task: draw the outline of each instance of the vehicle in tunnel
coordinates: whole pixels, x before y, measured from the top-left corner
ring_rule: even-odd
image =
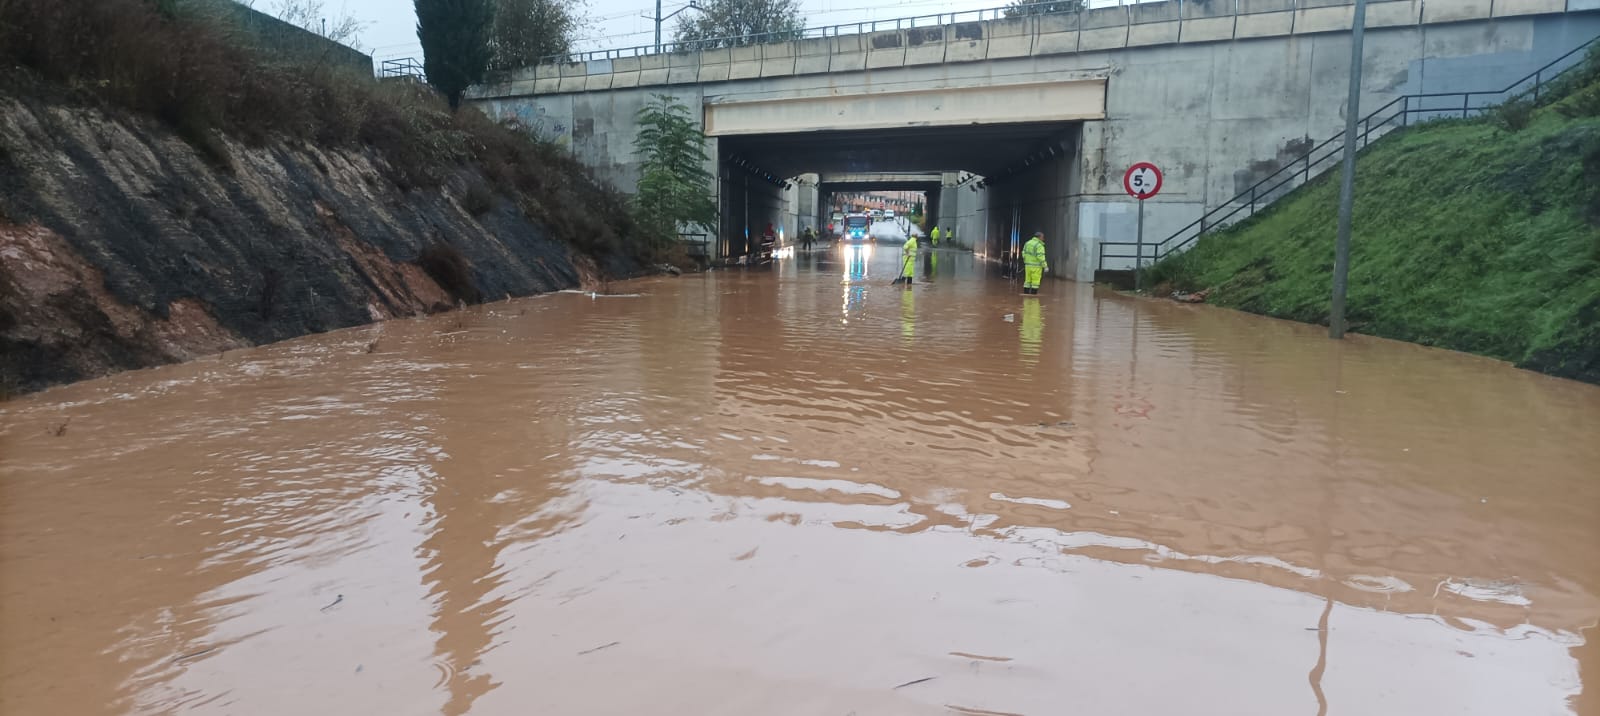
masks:
[[[866,241],[870,235],[871,218],[864,214],[852,214],[845,217],[843,236],[847,241]]]

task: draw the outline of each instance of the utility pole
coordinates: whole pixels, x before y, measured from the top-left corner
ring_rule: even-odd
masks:
[[[657,54],[662,52],[662,26],[665,21],[688,9],[701,9],[697,0],[690,0],[687,5],[664,16],[662,14],[662,0],[655,0],[655,15],[642,15],[647,19],[653,20],[655,25],[654,32],[654,47]]]
[[[1346,299],[1348,284],[1358,116],[1363,59],[1363,41],[1366,0],[1355,0],[1351,40],[1352,50],[1346,118],[1341,188],[1336,240],[1336,252],[1332,284],[1329,330],[1330,338],[1342,339],[1346,330]]]

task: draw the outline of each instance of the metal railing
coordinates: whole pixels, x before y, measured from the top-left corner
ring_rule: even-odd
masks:
[[[396,77],[413,77],[419,79],[425,79],[425,73],[423,65],[415,58],[402,58],[386,59],[381,62],[379,70],[379,77],[383,78]]]
[[[1341,131],[1319,143],[1219,206],[1206,212],[1198,219],[1159,242],[1100,242],[1098,268],[1103,271],[1108,259],[1133,259],[1136,267],[1143,261],[1157,262],[1187,247],[1206,233],[1229,226],[1250,216],[1339,164],[1345,132]],[[1528,99],[1536,103],[1550,83],[1570,70],[1583,64],[1583,60],[1567,62],[1600,41],[1598,36],[1587,41],[1502,89],[1470,92],[1419,93],[1398,96],[1359,120],[1357,133],[1358,151],[1366,148],[1372,140],[1394,129],[1416,123],[1441,119],[1466,119],[1512,100]],[[1107,252],[1108,247],[1133,253]]]
[[[1118,0],[1116,5],[1090,7],[1088,1],[1073,9],[1057,10],[1063,3],[1058,0],[1045,0],[1025,4],[811,27],[802,30],[741,35],[607,49],[601,49],[542,57],[539,64],[563,64],[661,54],[685,53],[712,49],[866,34],[883,31],[942,27],[1010,18],[1029,18],[1044,15],[1079,14],[1120,8],[1126,12],[1128,25],[1185,19],[1293,11],[1305,3],[1309,7],[1326,7],[1329,1],[1280,0],[1281,6],[1263,7],[1261,2],[1253,3],[1258,8],[1241,10],[1240,4],[1248,0],[1153,0],[1149,2]],[[1153,17],[1148,20],[1135,19],[1136,15],[1156,12],[1162,4],[1178,7],[1178,17]],[[1191,14],[1190,6],[1204,9]]]
[[[678,236],[681,243],[685,245],[688,255],[695,258],[706,258],[710,257],[708,235],[704,233],[688,233],[680,232]]]

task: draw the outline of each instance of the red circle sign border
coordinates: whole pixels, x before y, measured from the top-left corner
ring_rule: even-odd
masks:
[[[1149,162],[1138,162],[1130,167],[1125,173],[1123,179],[1124,188],[1126,193],[1142,201],[1158,194],[1163,186],[1164,180],[1163,174],[1157,166]],[[1155,173],[1156,182],[1153,190],[1142,195],[1132,189],[1130,182],[1132,174],[1136,171],[1146,168]]]

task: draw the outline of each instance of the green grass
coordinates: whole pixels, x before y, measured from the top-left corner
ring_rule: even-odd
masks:
[[[1487,120],[1439,122],[1392,133],[1358,156],[1348,313],[1353,331],[1482,354],[1561,376],[1600,383],[1600,118],[1559,103],[1539,109],[1523,129],[1512,131]],[[1338,194],[1337,169],[1284,198],[1253,218],[1200,240],[1193,248],[1151,267],[1149,283],[1167,290],[1211,289],[1209,303],[1294,320],[1326,324],[1329,308]],[[1591,82],[1573,91],[1594,91],[1600,82]]]

